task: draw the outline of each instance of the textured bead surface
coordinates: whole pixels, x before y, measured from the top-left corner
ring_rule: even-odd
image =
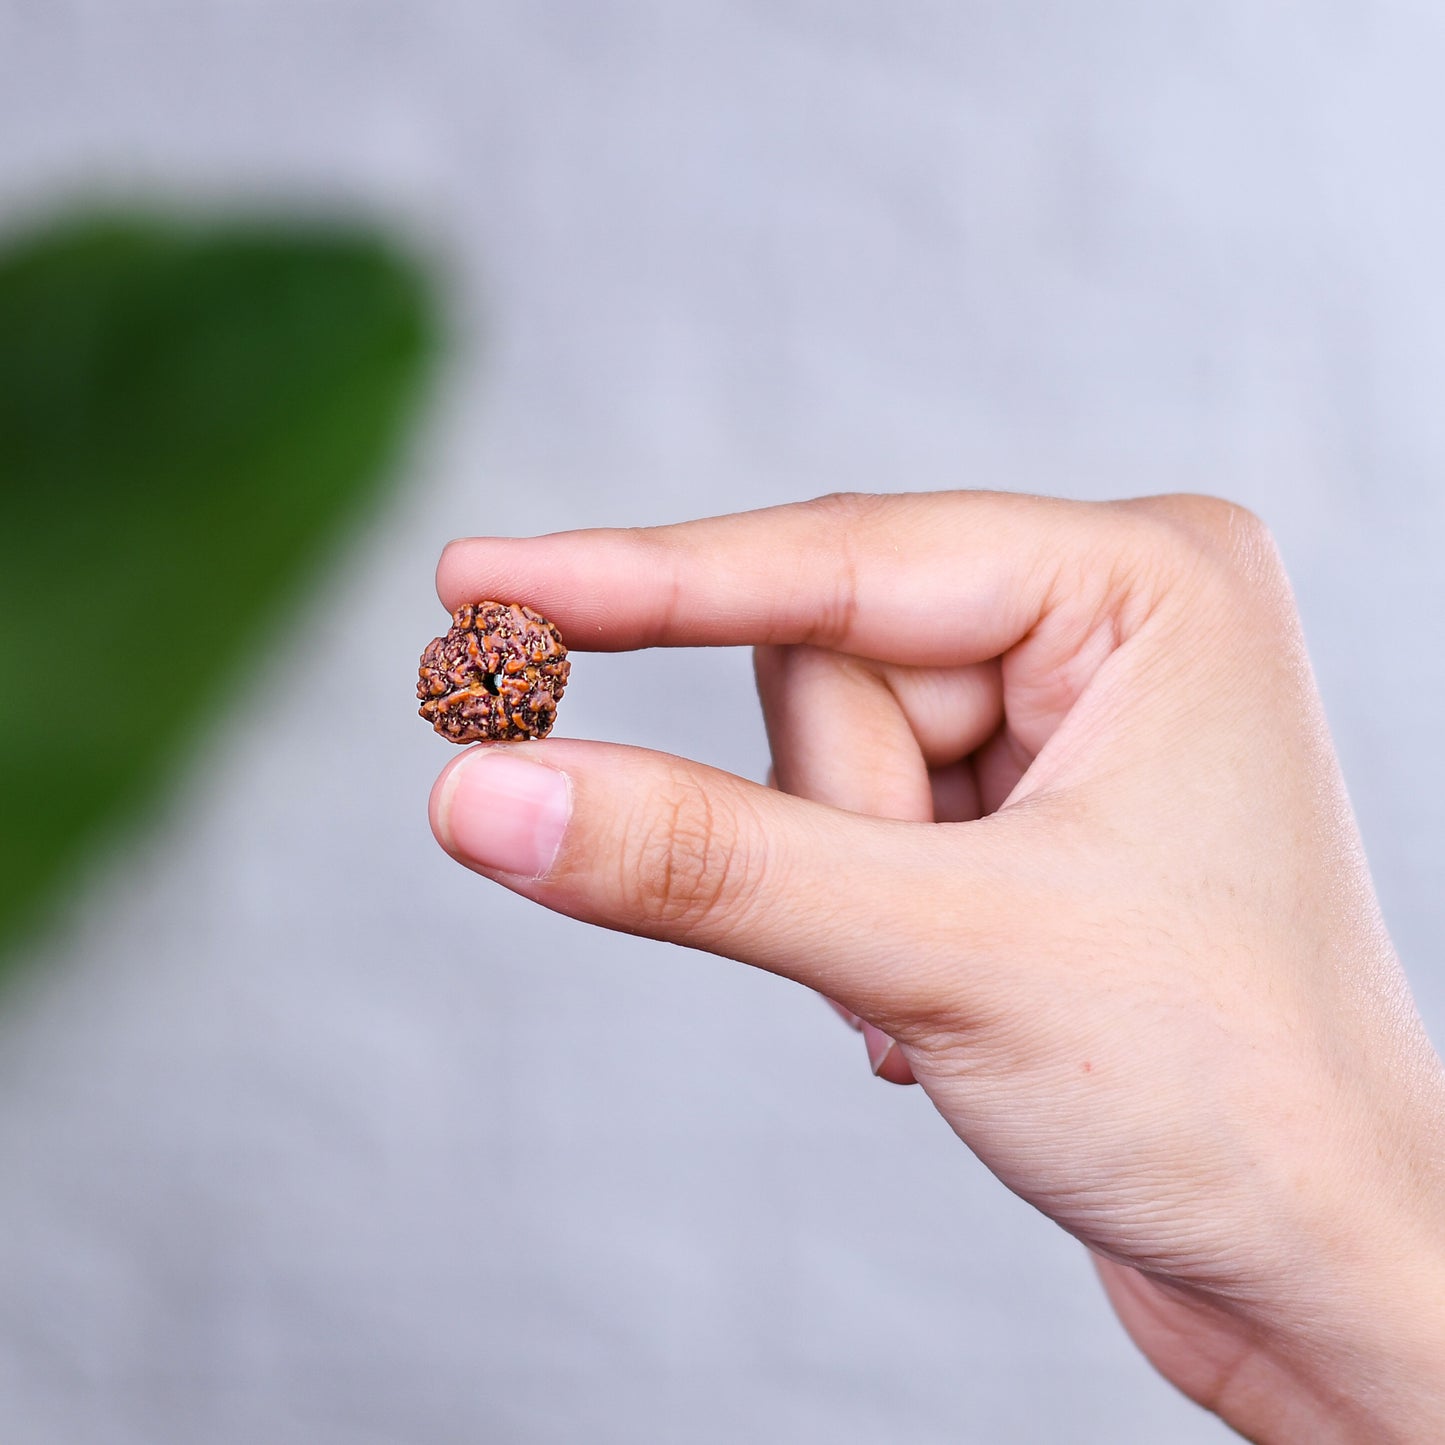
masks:
[[[482,601],[457,608],[449,632],[429,643],[421,657],[417,695],[421,703],[419,713],[442,736],[458,744],[545,737],[552,728],[569,673],[567,650],[554,625],[522,604]]]

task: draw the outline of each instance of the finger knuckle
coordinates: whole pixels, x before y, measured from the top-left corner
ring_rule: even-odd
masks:
[[[803,504],[808,509],[818,512],[824,518],[845,527],[863,522],[877,516],[889,506],[889,498],[881,494],[850,491],[836,491],[815,497]]]
[[[1176,571],[1185,571],[1230,591],[1247,590],[1276,596],[1286,576],[1277,545],[1267,523],[1247,506],[1219,497],[1200,494],[1181,494],[1147,500],[1144,515],[1150,531],[1149,541],[1160,558],[1167,559]]]
[[[1221,497],[1203,494],[1177,494],[1146,500],[1145,511],[1161,535],[1172,537],[1179,546],[1192,551],[1204,551],[1226,556],[1252,552],[1272,543],[1268,527],[1258,515],[1245,506]]]
[[[718,942],[731,931],[753,895],[759,870],[755,849],[745,842],[746,832],[738,826],[733,805],[679,769],[628,830],[625,846],[619,851],[620,889],[629,916],[645,931],[684,941]]]
[[[803,640],[827,647],[846,645],[853,633],[860,605],[860,579],[863,557],[866,551],[865,538],[887,527],[889,514],[896,507],[898,499],[876,494],[849,492],[836,492],[817,497],[804,504],[806,510],[817,514],[816,534],[819,546],[825,548],[831,557],[833,580],[831,594],[812,600],[813,623],[807,630]]]

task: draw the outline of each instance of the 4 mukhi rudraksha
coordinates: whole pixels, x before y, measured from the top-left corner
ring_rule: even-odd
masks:
[[[421,657],[417,695],[421,702],[419,712],[443,738],[458,743],[544,738],[552,728],[569,673],[567,650],[555,625],[523,605],[484,601],[457,608],[450,631],[429,643]]]

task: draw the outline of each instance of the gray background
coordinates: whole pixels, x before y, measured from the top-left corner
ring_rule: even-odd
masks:
[[[448,751],[413,718],[408,676],[439,619],[430,570],[452,534],[669,520],[835,490],[990,485],[1091,497],[1191,488],[1233,494],[1273,524],[1291,567],[1388,916],[1438,1042],[1445,1030],[1445,981],[1437,965],[1442,764],[1445,283],[1440,173],[1445,27],[1436,3],[875,3],[811,0],[595,5],[451,0],[0,0],[0,204],[7,218],[95,188],[352,206],[396,218],[451,278],[457,350],[400,498],[318,591],[293,633],[146,835],[97,868],[80,906],[0,1012],[0,1436],[15,1442],[532,1442],[1217,1441],[1227,1433],[1154,1378],[1113,1323],[1079,1248],[994,1183],[912,1092],[875,1084],[854,1039],[801,991],[727,963],[554,920],[453,867],[429,839],[423,800]],[[744,655],[580,658],[563,730],[669,748],[760,778],[766,758]],[[345,689],[351,733],[324,739],[286,697]],[[507,956],[518,927],[545,938],[544,961]]]

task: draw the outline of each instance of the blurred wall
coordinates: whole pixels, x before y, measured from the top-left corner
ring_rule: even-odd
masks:
[[[328,583],[151,831],[108,864],[0,1017],[0,1435],[35,1445],[184,1442],[958,1441],[1207,1442],[1226,1433],[1154,1379],[1111,1320],[1080,1249],[993,1183],[912,1093],[875,1084],[855,1040],[800,991],[729,964],[546,917],[453,867],[430,842],[424,797],[448,751],[411,716],[414,656],[441,618],[429,582],[437,550],[452,534],[667,520],[837,489],[988,485],[1089,497],[1196,488],[1235,496],[1272,523],[1291,567],[1388,916],[1438,1042],[1445,1039],[1439,939],[1445,505],[1445,284],[1438,138],[1445,123],[1445,20],[1427,4],[818,3],[577,4],[452,0],[0,0],[0,210],[13,219],[66,195],[155,193],[353,207],[396,218],[452,279],[455,365],[403,498]],[[745,656],[580,657],[563,730],[666,747],[760,778],[766,758]],[[346,736],[319,735],[301,700],[318,688],[350,699]],[[507,947],[520,928],[546,944],[540,963]]]

